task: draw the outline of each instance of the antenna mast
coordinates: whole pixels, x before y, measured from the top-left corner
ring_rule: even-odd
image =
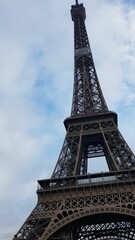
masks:
[[[78,5],[78,0],[76,0],[76,5]]]

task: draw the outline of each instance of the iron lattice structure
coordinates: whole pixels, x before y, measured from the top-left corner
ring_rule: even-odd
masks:
[[[71,14],[74,25],[74,86],[71,116],[64,121],[65,126],[67,133],[57,162],[51,178],[44,180],[39,180],[37,193],[38,197],[37,205],[13,239],[16,240],[93,240],[119,239],[127,240],[130,239],[135,239],[135,157],[131,150],[118,129],[117,124],[117,114],[108,110],[99,82],[95,68],[85,25],[85,8],[76,0],[76,4],[71,7]],[[109,171],[92,174],[88,174],[88,160],[91,158],[100,157],[105,156]]]

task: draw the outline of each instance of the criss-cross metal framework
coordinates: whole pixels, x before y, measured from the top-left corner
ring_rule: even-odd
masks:
[[[39,180],[37,192],[38,196],[38,201],[36,206],[21,228],[14,237],[13,240],[98,240],[117,239],[128,240],[135,239],[135,156],[124,139],[119,130],[117,124],[117,114],[108,110],[99,82],[95,68],[85,24],[86,15],[84,6],[76,0],[76,4],[71,7],[71,14],[74,25],[74,81],[73,98],[71,112],[71,116],[64,121],[66,132],[66,136],[59,156],[51,178],[44,180]],[[88,162],[90,158],[96,158],[104,156],[108,165],[109,172],[104,172],[92,174],[88,173]]]
[[[71,117],[65,120],[65,124],[67,132],[63,146],[52,176],[54,178],[79,175],[80,174],[87,174],[88,158],[94,157],[105,156],[110,171],[120,170],[134,168],[135,166],[135,157],[131,150],[125,141],[117,127],[117,114],[109,111],[102,92],[95,68],[85,25],[85,9],[82,4],[76,4],[71,10],[72,19],[74,22],[74,62],[75,66],[74,73],[74,85],[72,106],[71,113]]]

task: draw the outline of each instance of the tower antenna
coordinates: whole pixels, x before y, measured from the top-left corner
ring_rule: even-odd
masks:
[[[78,0],[76,0],[76,5],[78,5]]]

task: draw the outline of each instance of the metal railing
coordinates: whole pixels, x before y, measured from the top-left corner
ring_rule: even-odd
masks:
[[[48,179],[38,180],[38,187],[37,191],[41,191],[56,188],[69,187],[86,185],[100,184],[110,183],[122,181],[135,181],[135,170],[123,170],[125,171],[108,172],[104,172],[92,174],[83,175],[67,177],[63,178],[55,179]]]

